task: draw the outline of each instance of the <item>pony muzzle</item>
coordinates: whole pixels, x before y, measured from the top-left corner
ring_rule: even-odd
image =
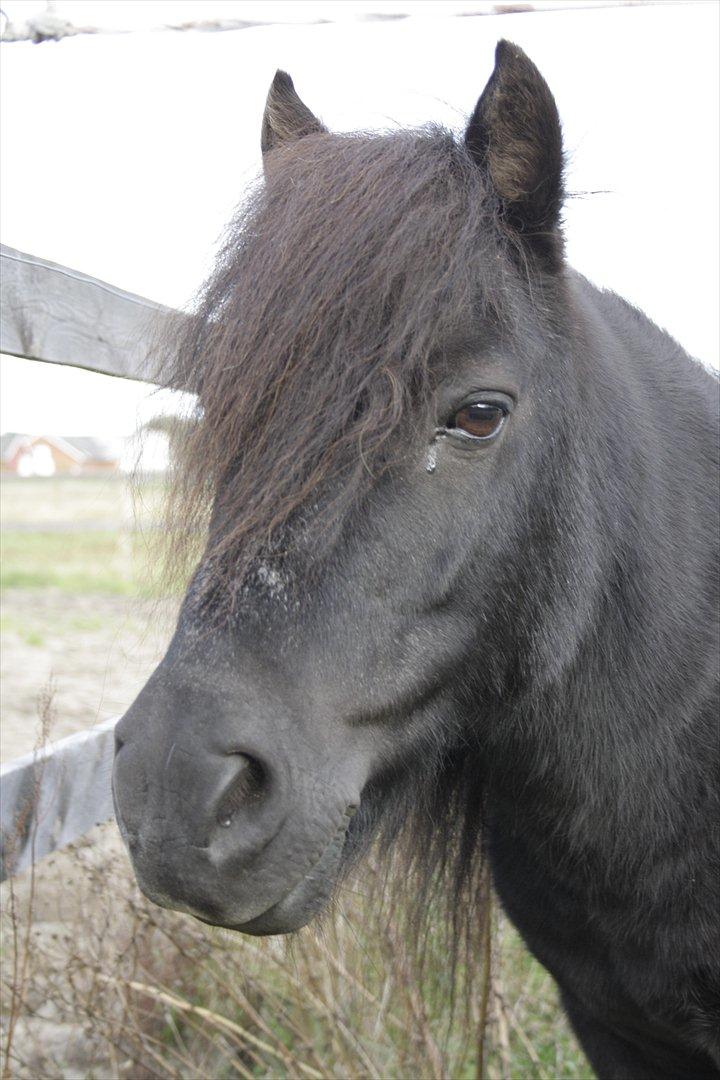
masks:
[[[143,738],[134,738],[141,725],[132,709],[117,727],[113,787],[116,816],[141,890],[156,904],[191,914],[210,923],[257,934],[289,932],[305,924],[327,903],[338,875],[349,824],[360,799],[360,785],[338,784],[335,770],[318,772],[316,761],[292,761],[275,746],[271,754],[266,741],[242,740],[242,748],[223,753],[211,752],[189,737],[148,739],[149,724],[142,724]]]

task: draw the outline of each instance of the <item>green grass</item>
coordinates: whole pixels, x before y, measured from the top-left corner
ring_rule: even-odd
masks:
[[[41,647],[45,645],[45,635],[35,627],[28,624],[26,619],[21,619],[3,614],[0,618],[0,635],[5,635],[14,633],[18,635],[22,641],[29,645],[37,647]]]
[[[512,1077],[525,1078],[545,1077],[552,1080],[593,1080],[594,1075],[562,1012],[556,986],[548,972],[531,956],[514,927],[503,917],[499,921],[496,933],[495,971],[497,984],[508,1006],[508,1039]],[[494,1045],[488,1064],[497,1075],[503,1075],[503,1058],[497,1037],[499,1026],[496,1016],[494,1027]]]
[[[147,541],[141,534],[110,532],[7,532],[3,534],[1,548],[0,588],[53,589],[75,594],[83,593],[145,597],[156,596],[151,558]]]
[[[10,480],[4,477],[0,489],[0,506],[2,514],[0,589],[15,588],[29,590],[52,589],[75,594],[96,594],[145,598],[157,596],[158,552],[153,550],[160,534],[157,528],[163,491],[161,481],[149,481],[133,491],[123,477]]]

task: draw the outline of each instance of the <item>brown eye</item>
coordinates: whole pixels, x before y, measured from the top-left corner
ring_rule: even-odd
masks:
[[[500,405],[486,402],[476,402],[464,406],[455,413],[448,425],[449,429],[458,429],[467,435],[479,439],[489,439],[498,433],[507,414],[507,410]]]

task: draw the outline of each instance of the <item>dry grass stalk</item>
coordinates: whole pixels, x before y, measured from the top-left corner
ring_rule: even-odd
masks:
[[[32,791],[19,815],[17,836],[25,836],[31,817],[30,835],[32,862],[29,878],[30,883],[23,920],[18,904],[12,876],[9,880],[9,913],[12,936],[12,974],[11,993],[3,1051],[2,1080],[11,1080],[10,1064],[13,1054],[13,1043],[18,1020],[22,1012],[24,1001],[24,990],[27,983],[30,952],[29,945],[35,897],[35,845],[38,823],[35,815],[44,768],[39,752],[48,744],[54,719],[53,703],[54,687],[51,678],[39,693],[38,700],[38,712],[39,720],[38,735],[34,749],[36,761]],[[5,846],[12,866],[13,837],[6,838]]]

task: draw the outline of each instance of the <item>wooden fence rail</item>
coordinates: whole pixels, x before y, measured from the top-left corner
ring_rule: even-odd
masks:
[[[38,751],[14,760],[0,767],[0,881],[28,868],[31,864],[80,837],[94,826],[113,817],[111,783],[116,717],[89,729],[49,744]]]
[[[167,320],[178,315],[169,308],[74,270],[0,244],[0,352],[30,359],[79,367],[97,372],[133,379],[148,380],[151,369],[151,349],[154,335]]]
[[[68,365],[125,378],[148,379],[153,340],[165,321],[179,316],[171,309],[64,266],[0,245],[0,352],[39,361]],[[110,780],[112,771],[114,718],[88,730],[52,743],[35,753],[11,761],[0,767],[0,881],[23,870],[41,858],[81,837],[93,826],[113,816]]]

